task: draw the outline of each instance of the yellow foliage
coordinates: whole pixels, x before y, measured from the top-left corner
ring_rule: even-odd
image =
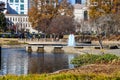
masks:
[[[91,4],[89,12],[90,15],[91,16],[89,17],[93,19],[102,15],[113,13],[116,13],[117,10],[120,5],[118,4],[120,4],[120,0],[111,0],[113,1],[109,0],[90,0],[90,4]],[[93,5],[96,3],[97,3],[97,5]]]
[[[41,25],[40,24],[44,22],[44,24],[46,23],[42,20],[48,20],[46,21],[50,20],[55,17],[62,14],[60,13],[62,12],[58,12],[64,10],[65,14],[68,15],[73,15],[73,13],[72,9],[68,8],[68,6],[65,6],[68,4],[62,5],[60,3],[59,7],[57,4],[56,8],[53,4],[53,3],[46,4],[48,3],[45,4],[45,0],[33,0],[33,5],[29,11],[28,16],[29,14],[29,20],[31,23],[33,27],[37,27]],[[58,0],[54,0],[56,1],[54,3],[58,4]],[[48,26],[48,23],[45,25]],[[38,3],[41,2],[41,4]]]

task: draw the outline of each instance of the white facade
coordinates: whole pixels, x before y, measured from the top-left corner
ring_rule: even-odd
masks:
[[[1,1],[5,2],[6,7],[9,14],[28,14],[28,10],[30,6],[30,0],[0,0]]]
[[[88,30],[87,26],[88,28],[88,24],[85,24],[85,22],[87,22],[89,17],[88,14],[88,7],[85,5],[79,4],[75,4],[74,7],[74,13],[73,11],[74,17],[76,28],[76,32],[80,32],[78,31],[82,32],[84,27],[85,25]],[[85,29],[84,28],[84,30],[85,30]]]
[[[32,28],[32,27],[29,21],[28,20],[28,16],[27,15],[23,15],[11,14],[7,14],[5,15],[8,23],[7,24],[8,28],[10,28],[14,26],[16,26],[16,34],[18,30],[20,30],[24,29],[26,32],[27,30],[30,31],[32,33],[33,32],[37,33],[37,31],[33,29]]]
[[[75,4],[74,7],[74,13],[73,11],[74,15],[74,19],[79,22],[81,22],[79,21],[86,19],[84,18],[89,16],[86,14],[85,16],[85,11],[88,11],[88,7],[84,5],[79,4]]]

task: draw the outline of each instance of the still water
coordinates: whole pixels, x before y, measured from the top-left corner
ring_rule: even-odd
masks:
[[[73,68],[75,67],[71,64],[70,63],[71,60],[76,56],[78,55],[76,54],[72,54],[56,53],[38,53],[40,54],[34,53],[30,54],[26,52],[24,48],[2,48],[2,58],[1,62],[2,60],[1,66],[2,64],[1,68],[2,68],[0,72],[1,75],[8,74],[16,74],[18,75],[23,74],[42,73],[48,73],[63,69]]]

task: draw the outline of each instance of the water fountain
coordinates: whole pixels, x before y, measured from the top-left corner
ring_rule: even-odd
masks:
[[[75,40],[75,38],[73,34],[70,34],[68,38],[68,46],[75,46],[76,45]]]

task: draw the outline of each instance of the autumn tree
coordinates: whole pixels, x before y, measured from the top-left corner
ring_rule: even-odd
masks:
[[[67,1],[69,0],[61,0],[58,10],[58,11],[60,14],[61,15],[65,15],[73,17],[73,6]]]
[[[33,27],[38,29],[39,30],[43,31],[41,32],[46,32],[46,31],[51,19],[54,17],[57,9],[58,8],[54,6],[56,5],[52,5],[52,3],[46,1],[45,3],[45,0],[33,0],[33,6],[30,8],[29,13],[29,20],[32,24]],[[57,4],[57,1],[54,3]]]
[[[58,4],[58,0],[50,0],[52,1],[46,0],[33,0],[32,5],[33,3],[33,5],[29,11],[29,20],[32,24],[32,26],[38,30],[44,32],[42,33],[47,33],[49,28],[49,26],[52,20],[53,19],[58,16],[61,15],[65,15],[69,16],[73,15],[72,12],[72,6],[67,2],[65,2],[63,5],[63,1],[64,1],[66,0],[64,0],[59,3]],[[71,12],[70,10],[71,8]]]
[[[120,0],[90,0],[89,13],[90,18],[94,19],[99,17],[103,15],[110,14],[114,14],[119,12],[120,6]]]
[[[7,30],[6,23],[6,19],[4,14],[2,13],[0,13],[0,31],[4,32],[5,31]]]
[[[5,16],[3,12],[5,9],[5,3],[4,2],[0,2],[0,32],[3,32],[7,30],[6,24],[6,20]]]

